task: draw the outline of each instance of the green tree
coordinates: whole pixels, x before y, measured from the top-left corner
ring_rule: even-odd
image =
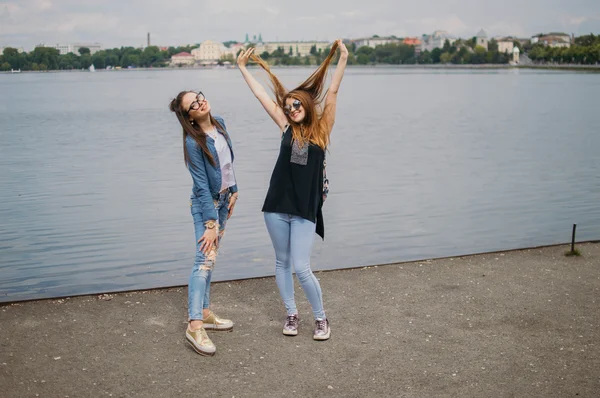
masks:
[[[59,63],[59,69],[67,70],[74,69],[80,69],[82,68],[80,60],[80,57],[76,55],[73,53],[68,53],[68,54],[60,56]]]
[[[371,58],[367,55],[363,53],[359,53],[358,55],[357,53],[357,64],[361,65],[365,65],[369,63],[370,59]]]
[[[87,69],[91,66],[92,62],[92,59],[90,55],[89,54],[85,54],[80,57],[81,66],[85,69]]]
[[[432,50],[431,55],[432,62],[433,64],[437,64],[440,63],[441,59],[442,51],[440,48],[436,48]]]
[[[91,55],[91,52],[89,48],[87,47],[81,47],[78,49],[78,53],[81,55],[87,55],[85,54]]]
[[[419,64],[432,64],[433,62],[431,52],[428,51],[428,50],[424,50],[426,51],[423,51],[419,54],[418,61]]]
[[[147,67],[158,67],[165,66],[168,60],[163,55],[158,47],[154,46],[149,46],[142,51],[140,55],[140,66]]]
[[[105,51],[99,51],[92,56],[92,62],[96,68],[101,69],[105,69],[107,65],[106,62],[107,57]]]
[[[0,70],[4,71],[8,71],[12,69],[13,69],[10,63],[6,62],[3,62],[0,66]]]
[[[452,59],[452,54],[448,52],[443,52],[440,58],[440,62],[444,64],[449,64]]]
[[[546,53],[546,49],[543,45],[539,44],[535,44],[528,53],[529,58],[534,61],[538,61],[537,62],[545,60]]]
[[[228,54],[221,56],[221,57],[220,61],[224,63],[225,62],[235,63],[234,62],[234,58],[232,54]]]
[[[451,62],[454,64],[469,64],[471,61],[471,54],[468,49],[468,47],[463,46],[452,57]]]
[[[17,49],[8,47],[3,50],[3,57],[4,61],[10,64],[12,69],[25,69],[24,67],[26,63],[25,55],[19,53]]]
[[[37,64],[38,70],[41,64],[45,65],[47,69],[55,70],[58,69],[59,52],[57,49],[45,47],[36,47],[30,55],[32,62]]]
[[[495,39],[491,39],[488,43],[488,51],[494,52],[498,52],[499,47],[497,42]]]
[[[271,53],[271,57],[276,58],[282,57],[284,55],[284,51],[283,47],[279,47]]]
[[[447,38],[444,42],[442,49],[443,52],[449,52],[450,50],[451,45],[448,39]]]
[[[354,53],[350,52],[349,51],[347,62],[348,65],[355,65],[357,62],[356,55]]]
[[[483,64],[486,62],[486,58],[487,52],[485,48],[481,46],[476,46],[474,52],[471,57],[471,63],[474,64]]]

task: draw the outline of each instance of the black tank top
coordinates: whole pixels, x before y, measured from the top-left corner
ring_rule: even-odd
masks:
[[[269,187],[262,210],[264,212],[284,213],[301,217],[312,222],[316,223],[316,233],[324,239],[324,227],[322,214],[323,194],[323,176],[325,151],[317,145],[306,143],[301,147],[292,138],[292,129],[289,125],[282,135],[279,155],[272,174]]]

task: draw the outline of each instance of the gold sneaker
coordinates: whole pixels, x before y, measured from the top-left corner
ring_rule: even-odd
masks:
[[[186,339],[192,346],[197,353],[201,355],[212,356],[215,354],[216,350],[215,346],[206,333],[205,329],[201,328],[191,332],[188,325],[186,332]]]
[[[203,319],[203,325],[204,329],[208,330],[223,331],[228,331],[233,329],[233,323],[231,320],[219,318],[218,316],[211,311],[209,316]]]

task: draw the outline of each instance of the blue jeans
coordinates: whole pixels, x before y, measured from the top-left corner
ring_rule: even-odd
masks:
[[[323,307],[322,294],[319,282],[310,269],[310,258],[314,241],[316,225],[312,222],[297,216],[286,214],[264,212],[264,216],[267,229],[271,238],[276,257],[276,282],[288,315],[297,314],[297,310],[294,295],[294,288],[292,272],[292,262],[295,269],[296,275],[311,305],[315,319],[326,319]]]
[[[216,245],[205,255],[200,249],[201,243],[197,242],[203,235],[206,229],[202,218],[201,205],[199,199],[192,198],[190,202],[192,215],[194,223],[196,243],[196,254],[194,263],[188,285],[188,320],[203,320],[203,309],[209,308],[210,302],[210,286],[212,273],[218,252],[225,229],[227,219],[229,199],[231,194],[227,192],[220,195],[219,200],[213,202],[218,215],[218,240]]]

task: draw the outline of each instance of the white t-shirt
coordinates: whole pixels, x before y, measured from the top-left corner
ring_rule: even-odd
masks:
[[[221,172],[222,182],[220,192],[229,188],[236,184],[232,161],[231,152],[228,144],[223,134],[217,132],[215,142],[215,147],[217,151]]]

